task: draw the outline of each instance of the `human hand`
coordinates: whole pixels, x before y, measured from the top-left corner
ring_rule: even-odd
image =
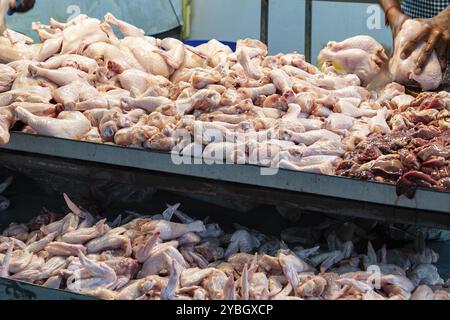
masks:
[[[445,10],[435,17],[431,19],[418,19],[423,23],[423,27],[419,32],[414,40],[405,45],[402,51],[401,58],[404,59],[408,58],[417,47],[424,41],[426,42],[420,53],[416,62],[416,67],[414,71],[416,74],[420,74],[428,61],[434,50],[436,50],[442,69],[445,70],[447,66],[447,61],[450,54],[450,10]]]

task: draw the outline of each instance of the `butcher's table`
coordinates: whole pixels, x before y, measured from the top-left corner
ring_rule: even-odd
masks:
[[[422,189],[418,190],[414,198],[398,197],[394,185],[364,181],[348,178],[282,170],[275,175],[261,175],[261,167],[249,165],[239,165],[176,164],[170,154],[152,151],[60,139],[12,132],[10,144],[0,148],[0,164],[10,169],[19,171],[24,168],[43,171],[52,174],[63,174],[67,177],[89,177],[127,183],[135,185],[154,187],[163,190],[206,196],[220,196],[269,205],[294,207],[305,211],[372,219],[392,223],[400,223],[450,229],[450,193]]]

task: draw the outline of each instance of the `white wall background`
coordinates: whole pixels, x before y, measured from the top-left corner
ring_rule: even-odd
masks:
[[[192,39],[200,40],[214,38],[226,41],[235,41],[241,38],[248,37],[260,38],[260,0],[194,0],[193,12]],[[313,8],[312,53],[313,63],[317,63],[316,58],[320,50],[331,40],[343,40],[349,37],[361,34],[366,34],[372,36],[389,49],[392,44],[392,38],[390,30],[384,26],[384,16],[380,7],[378,19],[380,23],[375,29],[369,29],[366,23],[373,12],[367,13],[368,7],[375,4],[353,3],[338,3],[330,1],[313,1]],[[304,44],[305,34],[304,28],[305,22],[305,0],[270,0],[269,29],[269,47],[272,54],[295,51],[304,53],[305,48]]]
[[[269,11],[269,45],[271,53],[274,54],[281,52],[289,52],[296,51],[300,53],[304,53],[304,44],[305,34],[304,30],[305,20],[304,0],[270,0]]]
[[[83,13],[101,18],[107,11],[112,11],[120,17],[145,29],[148,33],[164,31],[176,24],[176,20],[166,0],[136,0],[132,1],[120,0],[38,0],[35,9],[24,15],[16,15],[8,18],[8,22],[11,27],[21,32],[31,33],[30,27],[32,21],[41,21],[45,24],[51,16],[61,20],[66,20],[72,13],[67,10],[70,4],[77,4]],[[202,40],[214,38],[225,41],[235,41],[242,38],[260,38],[260,0],[193,0],[192,25],[192,32],[191,39]],[[369,4],[341,3],[326,1],[313,1],[313,14],[312,55],[314,64],[320,50],[330,40],[341,40],[359,34],[367,34],[372,36],[389,48],[392,42],[390,30],[384,26],[384,16],[380,15],[379,19],[381,22],[378,29],[371,30],[367,26]],[[271,54],[295,51],[304,53],[304,47],[305,0],[270,0],[269,31],[269,45]],[[179,11],[181,0],[172,0]]]
[[[213,38],[224,41],[234,41],[247,37],[260,39],[260,1],[256,0],[193,0],[191,39],[200,40],[204,40]]]
[[[178,26],[178,19],[182,21],[181,12],[181,0],[172,0],[177,16],[167,0],[132,0],[134,1],[121,0],[37,0],[34,9],[24,14],[15,14],[11,17],[7,17],[7,23],[9,27],[20,32],[30,34],[35,40],[39,40],[37,36],[31,29],[31,22],[38,21],[46,25],[52,17],[61,22],[65,22],[80,14],[85,14],[102,20],[107,12],[111,12],[120,19],[123,19],[145,30],[150,34],[165,32]]]
[[[369,29],[367,23],[371,15],[367,13],[368,7],[375,5],[350,3],[336,3],[325,1],[317,1],[313,3],[313,12],[312,55],[314,63],[320,51],[330,40],[340,41],[353,36],[361,34],[370,35],[386,47],[390,49],[392,46],[392,34],[389,28],[384,26],[384,15],[378,6],[374,7],[380,10],[380,23],[379,28]]]

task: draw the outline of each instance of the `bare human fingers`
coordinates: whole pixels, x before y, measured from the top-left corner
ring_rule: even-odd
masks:
[[[417,47],[421,42],[424,39],[428,37],[432,30],[432,29],[431,25],[427,24],[423,26],[422,30],[418,33],[417,37],[407,43],[402,50],[401,57],[403,59],[407,59],[411,54]]]
[[[414,70],[415,74],[419,74],[421,73],[424,66],[425,66],[434,50],[439,46],[441,45],[440,41],[442,36],[441,30],[434,28],[431,32],[425,46],[423,48],[416,63],[416,69]]]

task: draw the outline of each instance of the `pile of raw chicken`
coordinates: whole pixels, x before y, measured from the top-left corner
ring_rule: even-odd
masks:
[[[397,183],[397,195],[405,195],[411,198],[414,196],[417,187],[434,188],[450,192],[450,93],[446,92],[439,93],[424,93],[410,103],[394,107],[388,124],[393,129],[390,134],[376,133],[370,136],[356,147],[354,151],[346,154],[343,161],[338,166],[337,174],[347,176],[383,182]],[[391,85],[392,90],[402,89],[395,85]]]
[[[388,250],[384,245],[377,253],[369,241],[367,254],[356,254],[353,241],[342,241],[335,231],[327,235],[328,250],[322,250],[320,246],[303,248],[299,243],[311,243],[312,238],[302,239],[302,233],[285,231],[281,237],[291,245],[253,230],[238,226],[234,234],[225,234],[218,225],[195,220],[179,210],[179,205],[171,206],[163,213],[153,216],[139,216],[135,212],[123,219],[122,214],[111,222],[94,216],[86,210],[76,205],[64,194],[67,205],[72,212],[59,219],[54,212],[47,212],[35,218],[27,224],[11,224],[0,238],[0,276],[15,280],[24,281],[56,289],[62,289],[106,299],[221,300],[295,299],[300,300],[342,300],[346,299],[365,300],[381,299],[402,300],[449,300],[449,282],[445,283],[434,265],[439,258],[437,254],[423,245],[406,247],[400,250]],[[179,222],[171,222],[175,217]]]
[[[305,61],[304,56],[296,53],[269,56],[266,45],[256,40],[249,39],[238,41],[236,53],[216,40],[194,48],[170,38],[163,40],[145,36],[145,32],[108,14],[102,22],[82,15],[66,24],[51,20],[49,26],[37,23],[32,26],[43,43],[33,44],[32,39],[8,29],[0,39],[0,61],[8,64],[0,65],[0,144],[9,142],[9,131],[18,122],[25,124],[24,132],[78,140],[168,151],[194,156],[318,173],[333,174],[343,155],[372,133],[390,134],[391,128],[386,120],[392,115],[386,104],[401,108],[414,100],[403,91],[391,92],[388,87],[385,94],[378,95],[363,88],[378,74],[387,59],[383,47],[369,36],[357,36],[340,43],[330,42],[318,57],[325,62],[321,70]],[[425,89],[435,89],[442,80],[442,75],[434,67],[438,59],[434,56],[422,75],[414,80]],[[407,77],[404,64],[410,60],[396,63],[394,58],[393,69],[398,80]],[[341,75],[336,71],[336,64],[345,68],[349,74]],[[117,27],[124,37],[119,40],[112,28]],[[405,34],[398,39],[406,39],[409,33]]]

